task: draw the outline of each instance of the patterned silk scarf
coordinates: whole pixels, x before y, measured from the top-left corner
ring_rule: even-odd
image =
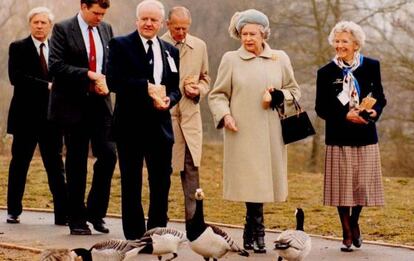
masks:
[[[350,65],[347,64],[341,59],[336,55],[333,60],[338,67],[342,69],[343,75],[343,91],[349,98],[349,107],[351,108],[358,107],[360,101],[359,98],[360,94],[360,90],[358,82],[356,78],[354,77],[353,72],[362,64],[363,60],[363,56],[358,52],[356,52],[353,60]]]

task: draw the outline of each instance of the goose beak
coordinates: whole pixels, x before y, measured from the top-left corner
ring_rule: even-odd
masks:
[[[201,188],[197,188],[199,189],[196,189],[195,198],[196,200],[200,200],[204,199],[204,193],[202,189]]]

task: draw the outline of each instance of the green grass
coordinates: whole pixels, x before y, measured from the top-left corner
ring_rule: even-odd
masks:
[[[306,156],[302,155],[297,151],[303,151],[300,145],[289,146],[289,154],[291,159],[289,163],[289,197],[287,202],[279,203],[265,204],[265,223],[267,228],[282,230],[294,227],[295,223],[294,212],[295,208],[300,206],[306,211],[305,230],[312,234],[341,237],[341,229],[335,207],[326,207],[322,205],[323,173],[309,173],[301,171],[297,164],[306,161]],[[365,240],[393,243],[414,246],[414,224],[413,220],[414,212],[414,178],[384,177],[384,182],[386,206],[382,208],[365,208],[362,213],[360,223],[361,229]],[[222,196],[222,147],[218,145],[205,145],[202,166],[200,170],[201,184],[206,194],[205,207],[205,215],[207,221],[239,225],[244,224],[245,203],[223,201]],[[35,157],[31,166],[24,198],[24,207],[45,208],[52,208],[53,204],[48,189],[46,175],[39,157]],[[172,183],[169,202],[169,217],[173,219],[183,219],[184,213],[182,191],[179,176],[176,172],[172,177]],[[109,213],[120,214],[120,177],[118,167],[113,177]],[[5,206],[6,204],[8,158],[3,156],[0,160],[0,205]],[[148,196],[146,176],[145,175],[143,192],[145,208],[148,204]],[[91,158],[90,164],[94,163]],[[89,170],[93,169],[91,164]]]

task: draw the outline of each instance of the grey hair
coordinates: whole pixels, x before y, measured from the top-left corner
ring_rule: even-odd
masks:
[[[165,17],[165,10],[164,6],[160,1],[154,0],[144,0],[137,5],[136,10],[136,17],[139,18],[139,12],[142,7],[146,5],[152,4],[156,6],[160,9],[163,21]]]
[[[28,22],[30,23],[33,17],[36,15],[44,13],[47,14],[49,21],[52,23],[54,19],[54,15],[49,8],[41,6],[40,7],[36,7],[30,10],[27,15]]]
[[[173,15],[176,15],[180,17],[184,17],[189,19],[190,23],[191,23],[192,20],[190,11],[185,7],[183,6],[176,6],[172,8],[171,8],[168,14],[168,20],[170,20]]]
[[[365,33],[361,27],[362,26],[360,26],[354,22],[350,21],[340,21],[334,26],[329,35],[328,39],[329,45],[333,46],[336,32],[337,33],[347,32],[349,33],[353,36],[358,45],[358,51],[360,51],[363,46],[364,46],[366,37]]]

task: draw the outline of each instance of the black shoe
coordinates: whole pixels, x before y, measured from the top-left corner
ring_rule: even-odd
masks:
[[[70,234],[73,235],[90,235],[92,234],[90,229],[89,228],[87,224],[82,224],[84,225],[71,225],[70,228]]]
[[[93,226],[94,229],[99,232],[104,233],[108,233],[110,232],[108,228],[105,225],[105,221],[102,219],[98,219],[100,220],[88,220]]]
[[[16,224],[20,223],[20,220],[18,215],[16,215],[9,214],[8,213],[6,222],[12,224]]]
[[[245,250],[253,250],[253,232],[251,228],[252,227],[247,224],[245,224],[243,234],[243,246]]]
[[[354,250],[350,247],[352,247],[352,240],[348,239],[343,239],[341,248],[339,249],[343,252],[351,252]]]
[[[258,236],[254,239],[253,246],[254,253],[258,253],[263,254],[261,253],[266,253],[265,243],[264,238],[264,236]]]
[[[356,248],[360,248],[362,245],[362,240],[360,231],[359,226],[359,224],[357,222],[353,221],[352,223],[351,221],[352,238],[352,243]]]
[[[362,242],[363,242],[361,237],[358,238],[354,239],[353,240],[353,244],[356,248],[360,248],[362,246]]]
[[[351,252],[354,250],[350,247],[352,246],[350,245],[343,244],[340,249],[342,252]]]
[[[243,240],[243,246],[245,250],[252,250],[254,249],[253,245],[253,241],[248,240],[244,239]]]

